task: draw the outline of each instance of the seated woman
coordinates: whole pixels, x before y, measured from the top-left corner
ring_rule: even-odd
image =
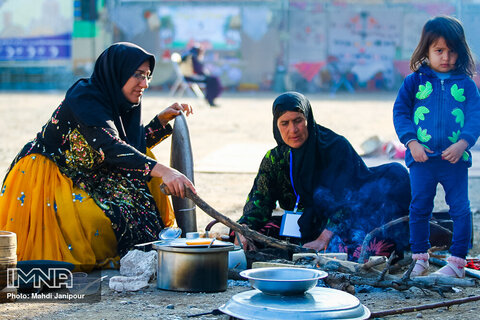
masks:
[[[294,242],[316,251],[327,252],[347,252],[350,261],[358,259],[365,236],[374,229],[392,220],[407,215],[410,201],[410,188],[408,171],[401,165],[394,162],[369,169],[347,140],[343,137],[315,122],[309,101],[302,94],[295,92],[288,92],[277,97],[273,104],[273,134],[278,146],[268,151],[263,159],[243,211],[243,215],[238,222],[267,235],[275,237],[289,237],[290,242]],[[401,256],[408,245],[408,231],[407,224],[403,224],[374,238],[367,248],[369,254],[388,256],[394,249]],[[295,213],[286,212],[281,219],[271,215],[278,203],[281,208]],[[251,244],[239,234],[240,241],[247,247]],[[280,227],[280,219],[284,224]]]
[[[216,106],[214,101],[221,93],[223,89],[220,80],[217,76],[211,75],[207,69],[205,68],[203,60],[205,52],[204,48],[198,45],[196,45],[190,49],[187,53],[182,56],[182,64],[188,65],[191,72],[187,73],[183,72],[187,81],[205,83],[206,87],[206,93],[205,97],[210,106]],[[186,68],[182,68],[183,71]]]
[[[171,134],[173,128],[167,123],[183,111],[188,115],[193,111],[189,105],[175,103],[158,114],[148,125],[144,126],[141,119],[141,100],[144,90],[148,88],[155,63],[154,55],[131,43],[116,43],[105,50],[97,60],[91,78],[78,80],[66,93],[65,98],[33,140],[27,143],[13,161],[4,180],[0,195],[0,230],[7,230],[17,234],[17,260],[53,260],[73,263],[80,270],[89,270],[95,267],[110,266],[136,244],[156,240],[161,229],[174,223],[173,211],[168,199],[158,188],[163,181],[175,196],[184,197],[184,184],[195,192],[193,184],[181,173],[156,161],[150,149]]]

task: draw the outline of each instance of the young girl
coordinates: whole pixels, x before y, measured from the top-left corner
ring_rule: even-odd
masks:
[[[468,168],[472,163],[470,149],[475,143],[480,133],[480,97],[476,86],[472,79],[475,69],[475,65],[460,22],[454,18],[445,16],[431,18],[424,26],[419,43],[411,58],[410,67],[414,72],[406,77],[395,102],[393,111],[394,125],[399,139],[407,148],[405,160],[410,172],[412,199],[410,206],[410,239],[412,256],[416,263],[411,276],[427,275],[429,266],[429,221],[434,205],[434,199],[438,182],[442,184],[453,225],[453,235],[448,264],[433,274],[440,276],[463,278],[465,274],[466,257],[471,239],[472,222],[468,192]]]

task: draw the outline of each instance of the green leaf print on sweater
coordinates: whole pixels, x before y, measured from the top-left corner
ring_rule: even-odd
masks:
[[[427,132],[427,129],[422,129],[420,126],[417,131],[417,138],[422,142],[428,142],[431,138],[431,134],[430,136]]]
[[[432,84],[428,81],[427,81],[425,85],[419,85],[419,90],[416,94],[416,98],[421,99],[419,100],[426,99],[433,91]]]
[[[425,120],[425,115],[423,114],[426,114],[430,112],[430,110],[424,106],[419,106],[421,107],[417,108],[414,114],[414,121],[416,125],[418,125],[420,120]]]
[[[460,123],[460,127],[463,128],[464,124],[464,114],[462,110],[458,108],[456,108],[450,113],[456,117],[455,121],[458,123]]]
[[[452,132],[452,136],[449,136],[448,138],[452,143],[456,143],[458,140],[460,133],[461,133],[459,129],[457,132]]]
[[[470,156],[469,155],[465,150],[462,156],[462,158],[464,161],[468,161]]]
[[[460,102],[464,102],[466,98],[465,97],[463,94],[464,94],[464,90],[463,88],[459,89],[457,85],[458,84],[454,84],[451,88],[451,94],[454,98],[456,101]]]

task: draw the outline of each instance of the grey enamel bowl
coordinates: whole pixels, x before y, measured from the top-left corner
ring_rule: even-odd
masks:
[[[252,287],[261,291],[266,294],[273,295],[301,295],[317,285],[319,279],[324,278],[328,275],[326,272],[320,270],[304,268],[277,267],[273,267],[269,268],[262,268],[250,269],[240,272],[241,276],[249,280],[250,284]]]

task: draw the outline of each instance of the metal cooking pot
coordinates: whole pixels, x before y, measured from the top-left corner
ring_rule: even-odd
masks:
[[[228,252],[234,249],[234,244],[217,240],[210,248],[206,245],[188,245],[186,239],[182,238],[174,241],[165,243],[158,242],[151,245],[158,251],[157,280],[157,288],[167,290],[193,292],[218,292],[227,290],[228,270]]]

